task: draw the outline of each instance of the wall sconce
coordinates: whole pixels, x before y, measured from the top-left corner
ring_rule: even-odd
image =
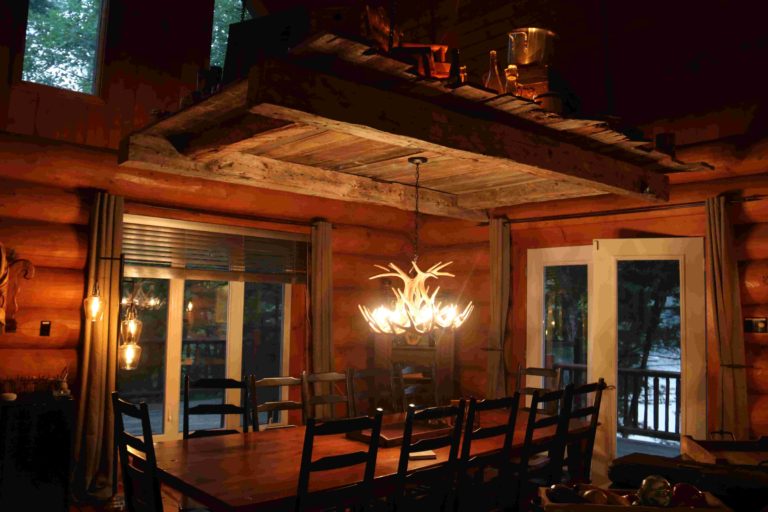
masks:
[[[119,366],[121,369],[128,370],[136,369],[140,360],[142,348],[138,345],[143,324],[138,318],[136,305],[131,301],[128,306],[124,319],[120,322],[120,331],[122,343],[118,348]]]

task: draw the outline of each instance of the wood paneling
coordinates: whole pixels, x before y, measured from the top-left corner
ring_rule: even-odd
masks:
[[[10,179],[0,191],[0,240],[20,258],[27,258],[36,266],[35,278],[22,282],[18,298],[19,310],[16,316],[17,332],[0,335],[0,377],[19,375],[48,377],[59,374],[65,365],[69,365],[71,380],[77,379],[77,364],[76,351],[79,347],[82,322],[82,304],[85,288],[85,275],[88,229],[89,193],[68,190]],[[43,321],[50,322],[50,336],[40,336],[40,326]]]
[[[18,221],[0,218],[0,238],[7,248],[14,250],[16,258],[31,260],[34,265],[42,264],[48,267],[71,269],[81,269],[85,268],[87,249],[87,233],[85,227],[66,224],[56,224],[33,221]]]
[[[8,349],[2,348],[0,352],[0,377],[29,376],[35,376],[46,377],[59,375],[65,366],[69,367],[70,378],[77,374],[78,362],[77,349],[42,349],[22,348]]]
[[[60,224],[69,224],[86,225],[89,219],[88,201],[76,192],[61,190],[47,186],[31,184],[26,182],[14,180],[3,180],[3,185],[0,189],[0,217],[16,219],[21,219],[43,221]]]
[[[24,282],[18,299],[21,310],[31,307],[54,309],[60,309],[79,310],[82,306],[85,288],[85,276],[82,270],[55,268],[36,266],[35,278]]]

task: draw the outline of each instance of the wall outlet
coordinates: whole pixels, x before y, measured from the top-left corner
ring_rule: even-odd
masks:
[[[40,336],[46,336],[46,337],[50,336],[51,330],[51,322],[49,321],[41,321],[40,324]]]

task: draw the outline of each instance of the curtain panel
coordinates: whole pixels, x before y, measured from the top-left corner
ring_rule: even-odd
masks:
[[[510,233],[508,223],[505,219],[492,219],[489,226],[490,244],[490,321],[488,345],[487,378],[487,398],[496,398],[506,395],[506,387],[505,356],[504,351],[507,319],[509,311],[510,293]]]
[[[76,466],[73,490],[81,498],[97,498],[106,499],[112,495],[114,477],[114,420],[111,403],[111,393],[115,390],[120,302],[120,261],[122,238],[123,198],[98,191],[91,213],[87,277],[87,289],[89,294],[97,281],[104,306],[104,314],[102,320],[95,322],[85,321],[83,326],[80,374],[81,378],[74,453]]]
[[[727,203],[724,197],[720,196],[706,200],[707,226],[707,293],[709,317],[714,340],[719,349],[720,367],[720,389],[718,418],[719,430],[730,432],[739,440],[748,439],[750,421],[748,413],[748,404],[745,361],[745,348],[742,330],[742,318],[737,265],[733,249],[733,227],[728,214]]]

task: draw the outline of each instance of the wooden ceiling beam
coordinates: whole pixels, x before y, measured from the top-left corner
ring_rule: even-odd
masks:
[[[346,201],[383,205],[406,210],[415,210],[414,187],[395,183],[388,183],[367,178],[264,157],[240,153],[227,154],[216,160],[206,162],[196,161],[179,153],[173,145],[163,137],[141,134],[136,134],[129,137],[121,149],[119,157],[120,165],[152,170],[176,175],[242,184],[259,188],[284,191]],[[419,190],[420,210],[427,214],[476,221],[488,220],[485,213],[458,207],[456,195],[423,189]]]
[[[387,75],[376,70],[325,58],[321,55],[304,56],[294,62],[273,60],[262,62],[250,71],[248,101],[252,113],[320,127],[390,144],[433,151],[454,157],[508,166],[512,170],[609,192],[654,201],[665,201],[668,197],[668,180],[664,174],[649,171],[634,163],[618,158],[609,146],[597,144],[593,147],[569,134],[548,129],[485,105],[454,96],[427,84],[423,85],[415,78],[410,82],[402,76]]]
[[[604,192],[562,181],[546,180],[538,180],[511,186],[499,187],[481,191],[458,194],[458,205],[463,208],[474,209],[487,209],[505,206],[511,206],[520,204],[598,195]]]

